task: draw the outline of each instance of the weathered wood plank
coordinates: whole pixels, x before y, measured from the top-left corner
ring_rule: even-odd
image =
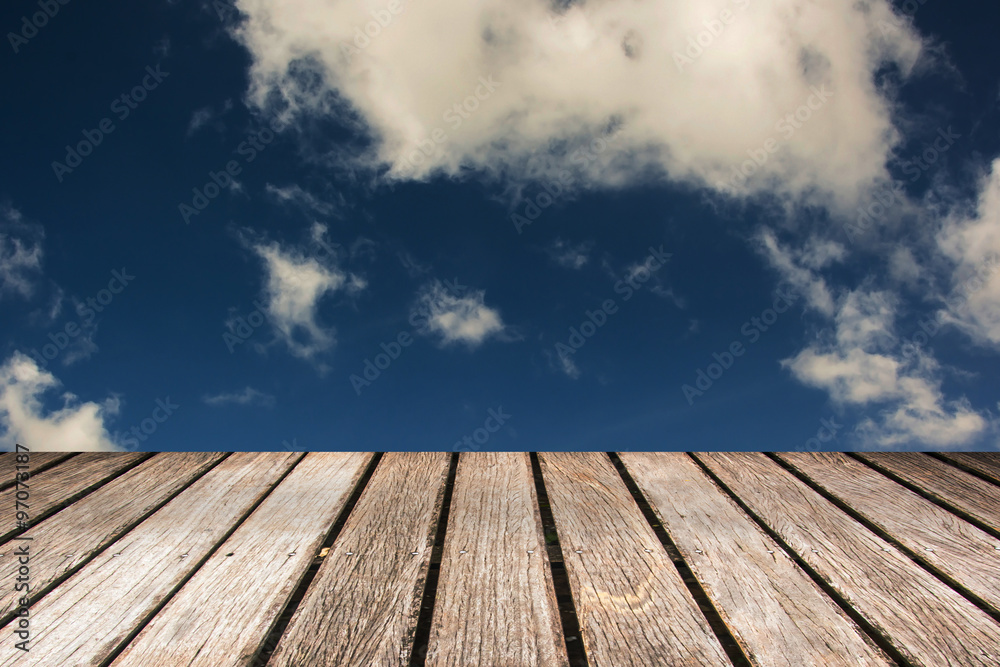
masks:
[[[449,453],[428,453],[391,453],[384,455],[291,620],[269,664],[273,667],[302,667],[306,665],[393,666],[408,664],[449,467]]]
[[[925,667],[996,665],[1000,655],[1000,627],[984,612],[775,463],[761,453],[712,453],[697,455],[728,487],[816,572],[874,627],[879,628],[893,646],[912,663]]]
[[[74,456],[74,452],[40,452],[38,453],[30,453],[29,475],[39,474]],[[5,458],[0,469],[0,491],[14,486],[17,462],[14,453],[3,454]]]
[[[31,539],[31,569],[32,603],[54,581],[71,571],[133,527],[143,518],[159,507],[173,494],[220,459],[223,454],[178,452],[157,455],[108,483],[27,532],[22,536]],[[15,593],[15,570],[6,567],[0,576],[0,617],[5,617],[13,608],[19,595]],[[6,563],[18,542],[12,542],[2,549],[0,563]]]
[[[302,455],[294,453],[236,453],[228,458],[60,585],[31,608],[32,635],[31,658],[39,665],[96,666],[120,646],[179,585],[218,544],[225,535]],[[7,642],[0,647],[0,665],[22,664],[22,653]],[[9,625],[0,632],[10,635]]]
[[[697,579],[753,665],[780,667],[887,665],[893,664],[822,590],[728,496],[721,491],[685,453],[623,453],[619,456]]]
[[[149,457],[149,453],[123,453],[87,452],[76,456],[65,464],[30,477],[28,484],[31,525],[36,524],[74,495],[90,490],[142,459]],[[4,518],[0,543],[6,540],[18,531],[14,512],[8,512]],[[15,487],[0,492],[0,507],[15,507]]]
[[[920,453],[859,453],[861,458],[896,475],[919,488],[928,495],[970,515],[995,530],[1000,531],[1000,488],[941,461]]]
[[[451,503],[426,664],[430,666],[515,665],[522,667],[569,665],[536,496],[530,457],[527,453],[482,453],[461,454]]]
[[[301,579],[372,458],[372,453],[310,453],[216,552],[112,664],[116,666],[181,665],[188,667],[248,666]]]
[[[953,461],[977,472],[983,475],[998,484],[1000,484],[1000,455],[993,453],[966,453],[949,452],[941,454],[948,460]]]
[[[997,556],[1000,541],[946,510],[925,499],[858,461],[839,453],[809,454],[779,454],[782,459],[881,529],[886,534],[917,554],[919,558],[978,596],[995,610],[1000,613],[1000,560]]]
[[[539,455],[546,491],[551,505],[588,660],[592,666],[705,665],[726,665],[731,664],[672,562],[607,456],[601,453],[548,453]]]

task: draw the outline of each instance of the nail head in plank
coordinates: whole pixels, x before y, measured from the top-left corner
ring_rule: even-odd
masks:
[[[355,665],[399,666],[408,662],[428,568],[450,462],[448,453],[385,453],[292,618],[269,663],[270,667],[300,667],[304,665]],[[349,552],[357,554],[349,559],[336,556]],[[410,555],[416,550],[420,557]]]

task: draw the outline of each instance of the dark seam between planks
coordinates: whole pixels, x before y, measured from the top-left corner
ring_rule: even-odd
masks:
[[[687,453],[695,462],[744,512],[751,519],[773,540],[777,543],[796,564],[804,572],[835,602],[886,655],[900,667],[918,667],[905,658],[899,650],[895,648],[886,636],[873,625],[828,583],[788,544],[730,488],[707,466],[692,452]]]
[[[607,452],[608,455],[647,522],[653,530],[671,560],[712,630],[734,667],[753,667],[743,650],[686,562],[649,503],[616,452]]]
[[[71,453],[67,458],[57,459],[36,467],[32,466],[28,471],[30,474],[29,481],[36,475],[49,470],[57,466],[69,461],[80,453]],[[12,474],[9,479],[4,479],[0,484],[0,492],[15,486],[16,481]],[[15,463],[7,468],[13,473],[19,472],[16,469],[16,459],[14,459]],[[52,452],[27,452],[28,454],[47,453]],[[15,452],[4,452],[9,453],[18,454]],[[22,454],[26,452],[19,452]]]
[[[975,593],[927,560],[918,552],[912,550],[873,521],[866,517],[843,500],[816,483],[810,478],[773,454],[764,453],[780,466],[796,477],[804,484],[812,489],[880,538],[892,545],[922,568],[964,597],[971,603],[989,615],[995,621],[1000,623],[1000,613]]]
[[[227,452],[218,461],[196,476],[188,483],[169,496],[161,503],[155,506],[135,521],[124,528],[119,536],[104,546],[96,550],[88,557],[66,572],[55,579],[47,586],[30,595],[30,605],[34,605],[53,590],[119,541],[127,536],[129,532],[167,504],[228,458],[232,454]],[[5,626],[16,617],[15,611],[0,617],[0,627]]]
[[[273,625],[248,663],[252,667],[265,667],[285,632],[290,621],[316,576],[323,559],[319,555],[322,550],[331,548],[341,532],[347,520],[369,482],[384,454],[375,452],[363,473],[358,479],[353,490],[313,558],[283,609],[277,616]]]
[[[910,490],[925,499],[967,521],[995,538],[1000,539],[1000,530],[991,526],[975,516],[949,503],[945,499],[936,497],[933,493],[904,478],[888,469],[883,467],[876,462],[871,462],[848,451],[847,455],[875,470],[891,480]]]
[[[0,538],[0,548],[15,537],[46,520],[77,501],[132,470],[153,457],[155,453],[148,453],[148,455],[139,457],[133,462],[125,466],[107,478],[100,480],[55,504],[47,510],[32,518],[28,527],[21,529],[16,528]]]
[[[135,628],[99,663],[98,667],[109,667],[136,637],[200,569],[239,528],[249,517],[292,472],[305,457],[304,453],[272,484],[244,514],[239,517],[225,534],[221,536],[217,542],[190,570],[174,588],[167,593],[159,604],[137,623]]]
[[[452,453],[433,545],[419,613],[415,627],[409,665],[413,667],[423,667],[426,662],[426,656],[429,649],[429,642],[434,608],[440,571],[440,566],[458,465],[459,453]]]
[[[543,535],[549,560],[552,579],[570,667],[588,667],[589,663],[587,658],[567,572],[564,563],[558,532],[545,486],[537,453],[529,453],[530,458],[540,518],[542,523]],[[553,542],[549,543],[549,535],[553,536]]]
[[[933,458],[978,478],[995,486],[1000,487],[1000,478],[994,478],[987,474],[972,467],[968,466],[960,461],[950,459],[938,452],[923,452]],[[955,452],[958,453],[964,453],[974,455],[979,452]]]

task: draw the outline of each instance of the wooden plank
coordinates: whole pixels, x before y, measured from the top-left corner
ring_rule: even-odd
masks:
[[[697,455],[722,481],[823,579],[875,628],[879,628],[889,642],[909,661],[923,667],[941,667],[995,665],[1000,657],[1000,628],[991,617],[775,463],[761,453],[712,453]]]
[[[672,562],[607,456],[601,453],[548,453],[539,455],[545,485],[553,513],[588,660],[595,667],[603,665],[645,667],[649,665],[726,665],[731,664]]]
[[[965,453],[950,452],[941,454],[947,459],[980,473],[994,482],[1000,485],[1000,456],[993,453]]]
[[[32,475],[39,474],[74,456],[74,452],[39,452],[30,454],[28,472]],[[16,459],[14,453],[3,454],[5,458],[0,469],[0,491],[15,485]]]
[[[179,452],[157,455],[106,484],[39,525],[29,529],[22,537],[31,539],[31,602],[35,602],[51,583],[70,572],[133,527],[151,512],[156,510],[171,496],[220,459],[223,454]],[[0,618],[12,611],[20,594],[15,591],[16,568],[6,566],[0,576]],[[9,543],[1,554],[0,563],[8,563],[19,541]]]
[[[273,667],[302,667],[306,665],[396,666],[408,664],[451,456],[443,452],[426,453],[389,453],[384,455],[291,620],[269,664]]]
[[[31,477],[28,481],[30,523],[35,524],[41,521],[69,498],[92,489],[144,458],[150,457],[149,453],[123,453],[89,452],[75,456],[65,464]],[[0,542],[7,540],[18,531],[16,518],[13,512],[8,512],[0,529]],[[16,487],[0,491],[0,507],[15,507]]]
[[[515,665],[522,667],[569,665],[537,501],[530,457],[527,453],[480,453],[461,454],[450,508],[426,664],[430,666]]]
[[[295,453],[258,453],[235,453],[119,540],[31,608],[32,641],[30,653],[34,665],[98,666],[149,618],[219,543],[232,528],[302,455]],[[7,641],[0,649],[0,665],[21,665],[22,653]],[[12,629],[9,625],[0,632],[10,634]]]
[[[917,554],[918,558],[981,598],[996,612],[1000,612],[1000,561],[997,552],[1000,548],[1000,541],[946,510],[925,499],[858,461],[839,453],[809,454],[788,454],[778,455],[810,479],[849,506],[893,539]]]
[[[860,453],[861,458],[896,475],[919,488],[928,495],[972,516],[996,531],[1000,531],[1000,488],[952,466],[921,453]]]
[[[623,453],[619,456],[718,612],[753,665],[780,667],[888,665],[893,664],[840,609],[736,503],[719,489],[685,453]]]
[[[302,578],[372,458],[372,453],[310,453],[216,552],[114,662],[113,666],[183,665],[191,667],[248,666]]]

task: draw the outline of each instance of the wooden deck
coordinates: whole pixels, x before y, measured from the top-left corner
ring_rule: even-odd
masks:
[[[14,454],[0,455],[0,507],[4,507],[0,543],[0,665],[147,667],[269,665],[276,667],[406,665],[568,666],[959,666],[1000,665],[1000,454],[557,453],[533,455],[517,453],[290,453],[32,454],[27,485],[30,526],[17,527]],[[16,648],[23,610],[18,576],[29,580],[28,653]]]

